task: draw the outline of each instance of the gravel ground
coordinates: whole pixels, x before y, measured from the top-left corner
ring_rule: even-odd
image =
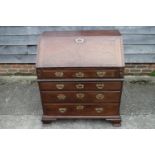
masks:
[[[46,125],[41,123],[42,108],[39,93],[38,87],[35,76],[2,76],[0,79],[0,128],[6,129],[7,128],[27,128],[34,129],[32,128],[65,129],[81,129],[79,128],[86,129],[88,128],[93,129],[102,129],[115,128],[110,123],[103,120],[84,120],[80,119],[62,120],[57,120],[50,124]],[[155,78],[151,77],[144,76],[138,77],[140,76],[126,76],[125,79],[123,90],[121,105],[122,126],[118,128],[125,128],[129,129],[136,128],[155,128]]]

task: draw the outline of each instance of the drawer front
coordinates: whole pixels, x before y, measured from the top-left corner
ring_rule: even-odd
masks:
[[[81,91],[71,91],[73,92],[67,91],[43,91],[41,92],[42,100],[45,103],[92,103],[90,102],[96,103],[113,102],[118,102],[120,101],[120,97],[121,93],[118,91],[89,91],[85,92]]]
[[[121,90],[122,84],[122,82],[112,82],[108,81],[110,82],[39,82],[39,83],[40,90],[50,91],[50,90],[54,91],[52,90],[68,90],[66,91],[71,90],[100,90],[98,91],[103,90]]]
[[[114,104],[98,105],[91,105],[87,104],[85,105],[75,104],[77,105],[70,104],[60,105],[56,104],[50,105],[51,104],[48,104],[44,105],[44,113],[45,115],[62,116],[102,116],[118,115],[119,113],[119,108],[118,104]]]
[[[121,77],[119,69],[67,69],[69,70],[63,69],[39,69],[41,70],[37,70],[37,72],[38,78],[43,79],[60,78],[60,79],[63,78],[112,78]]]

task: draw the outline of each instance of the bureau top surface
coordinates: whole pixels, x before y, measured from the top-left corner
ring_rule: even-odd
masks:
[[[38,68],[47,67],[123,67],[124,65],[124,58],[122,44],[122,39],[120,34],[119,31],[101,30],[99,31],[65,31],[49,32],[45,32],[41,35],[40,40],[38,46],[37,62],[36,65]]]

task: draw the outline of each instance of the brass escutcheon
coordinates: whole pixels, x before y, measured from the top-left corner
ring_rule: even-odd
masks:
[[[58,94],[57,97],[59,100],[65,100],[66,96],[63,94]]]
[[[77,93],[76,96],[79,100],[80,99],[84,98],[85,95],[82,93]]]
[[[84,77],[84,73],[82,72],[77,72],[76,74],[75,72],[75,77]]]
[[[79,89],[83,89],[84,87],[84,85],[82,84],[76,84],[76,88]]]
[[[101,113],[103,110],[103,108],[95,108],[95,110],[97,113]]]
[[[99,89],[103,89],[104,88],[104,84],[102,83],[98,83],[97,85],[96,83],[96,87]]]
[[[102,71],[98,71],[96,72],[98,77],[104,77],[106,73],[107,72]]]
[[[99,101],[100,100],[104,99],[104,95],[102,94],[97,94],[96,97]]]
[[[65,113],[67,110],[67,108],[59,108],[59,112],[61,113]]]
[[[56,72],[55,71],[55,76],[58,77],[63,77],[64,73],[60,71]]]
[[[80,105],[76,106],[76,109],[79,110],[83,110],[84,108],[84,106],[83,105]]]
[[[56,84],[56,88],[59,89],[63,89],[64,88],[64,84]]]
[[[76,37],[75,42],[79,44],[84,43],[84,39],[82,38],[77,38]]]

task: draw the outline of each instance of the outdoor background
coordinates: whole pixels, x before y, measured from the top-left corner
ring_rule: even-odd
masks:
[[[137,75],[135,76],[125,76],[125,80],[123,86],[123,90],[121,102],[120,112],[122,119],[122,126],[119,128],[155,128],[155,92],[154,94],[155,86],[155,27],[134,27],[130,26],[116,27],[109,27],[105,26],[101,27],[95,27],[91,26],[87,27],[78,27],[60,26],[54,27],[50,26],[46,27],[36,27],[28,26],[22,27],[2,26],[0,29],[0,75],[8,75],[6,76],[0,76],[0,128],[113,128],[110,123],[102,120],[64,120],[56,121],[51,124],[47,125],[42,124],[41,120],[42,114],[42,109],[37,81],[36,80],[36,67],[35,69],[36,49],[38,40],[41,33],[45,31],[59,31],[66,30],[64,31],[77,30],[98,30],[119,29],[123,36],[125,56],[125,75]],[[21,75],[19,76],[9,76],[11,75]],[[26,75],[34,75],[32,76],[24,76]],[[144,75],[152,75],[150,76],[142,76]]]
[[[115,29],[120,30],[120,31],[123,36],[124,45],[125,53],[125,62],[128,63],[154,63],[155,61],[155,27],[149,26],[138,27],[132,26],[125,26],[121,27],[115,26],[97,26],[99,27],[91,26],[87,27],[79,26],[81,27],[71,26],[62,26],[64,27],[58,26],[55,27],[51,26],[46,27],[34,26],[35,27],[29,26],[22,27],[16,26],[1,26],[0,29],[0,63],[35,63],[36,55],[36,47],[39,37],[40,34],[45,31],[59,31],[66,30],[64,31],[77,30],[98,30]]]
[[[125,80],[123,88],[123,94],[121,104],[122,129],[147,129],[155,129],[155,97],[154,93],[155,87],[155,78],[150,76],[138,76],[135,73],[144,73],[146,74],[155,71],[154,46],[155,41],[154,36],[154,27],[142,27],[143,26],[155,26],[155,17],[154,0],[145,0],[141,1],[129,0],[126,1],[122,0],[80,0],[76,1],[70,0],[46,0],[42,1],[30,0],[16,0],[10,1],[6,0],[2,0],[0,10],[0,101],[0,128],[5,129],[32,129],[43,129],[47,128],[56,130],[0,130],[1,142],[0,140],[1,153],[5,155],[22,155],[30,154],[28,153],[41,155],[50,153],[52,147],[52,153],[56,154],[73,155],[71,154],[79,155],[80,153],[92,155],[94,154],[103,155],[103,149],[105,154],[114,155],[125,155],[137,154],[146,155],[154,155],[154,141],[155,137],[154,130],[119,130],[120,128],[116,130],[90,130],[97,129],[113,128],[110,123],[102,120],[59,120],[47,125],[41,123],[42,110],[38,86],[36,81],[35,64],[36,51],[35,48],[38,36],[43,30],[60,30],[65,29],[69,30],[80,29],[86,29],[86,27],[69,27],[67,26],[84,25],[91,26],[90,29],[112,29],[108,25],[122,26],[124,27],[114,27],[119,29],[123,35],[125,46],[125,60],[126,58],[125,75],[135,75],[137,76],[125,76]],[[83,128],[88,130],[57,130],[66,128],[80,129]],[[60,26],[58,27],[38,27],[38,25],[46,26]],[[105,27],[91,27],[94,25],[102,25]],[[141,27],[125,27],[124,26],[139,26]],[[25,26],[23,27],[11,27],[13,26]],[[19,74],[20,72],[20,76],[11,76]],[[28,74],[34,76],[24,76]]]

